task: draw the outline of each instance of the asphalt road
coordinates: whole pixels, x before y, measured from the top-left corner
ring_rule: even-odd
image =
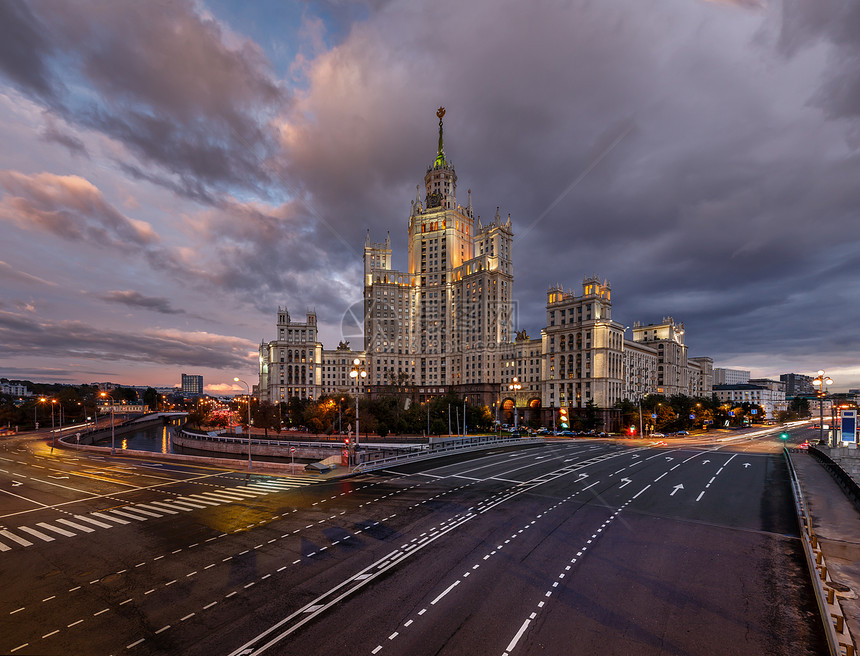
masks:
[[[707,439],[678,440],[662,446],[565,439],[530,448],[499,450],[325,483],[305,476],[267,476],[151,461],[91,457],[19,439],[0,442],[0,653],[29,654],[410,654],[821,654],[827,651],[804,563],[778,438],[772,434],[753,441],[714,444]]]

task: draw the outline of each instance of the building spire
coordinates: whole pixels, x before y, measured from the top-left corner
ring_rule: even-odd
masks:
[[[444,107],[440,107],[437,111],[436,114],[439,119],[439,137],[437,157],[434,163],[434,168],[443,168],[446,164],[443,142],[443,118],[446,112]]]

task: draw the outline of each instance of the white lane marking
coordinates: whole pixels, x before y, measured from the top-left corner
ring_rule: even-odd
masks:
[[[155,510],[157,510],[171,514],[179,514],[177,510],[187,511],[191,511],[193,509],[173,504],[169,504],[165,502],[153,501],[150,506],[144,506],[148,508],[151,507]],[[173,509],[175,506],[176,510]]]
[[[40,522],[35,525],[39,527],[53,532],[65,537],[74,537],[76,534],[61,528],[55,527],[45,522]]]
[[[163,516],[163,515],[145,510],[141,509],[142,504],[136,504],[130,508],[130,509],[137,513],[143,514],[144,515],[158,518]]]
[[[177,501],[182,501],[187,499],[195,502],[204,504],[210,506],[216,506],[221,505],[220,503],[211,499],[207,499],[199,495],[191,494],[185,497],[179,497]]]
[[[701,499],[705,492],[704,489],[698,496],[696,499],[697,502]]]
[[[527,629],[531,621],[530,619],[526,619],[521,626],[509,644],[506,648],[506,652],[511,652],[515,647],[517,643]]]
[[[96,516],[113,521],[119,524],[124,525],[129,524],[129,522],[118,518],[108,514],[111,511],[106,511],[104,512],[92,513]]]
[[[118,515],[139,521],[146,521],[147,518],[125,511],[119,510],[114,509],[114,510],[105,511],[105,515],[109,513]]]
[[[636,498],[644,492],[650,487],[650,484],[648,485],[637,493],[637,494],[632,497],[634,499]]]
[[[169,505],[182,506],[190,507],[196,509],[200,509],[207,508],[209,504],[204,504],[200,502],[196,502],[192,500],[181,500],[183,499],[174,499],[168,500]]]
[[[435,605],[439,601],[446,595],[455,587],[461,583],[459,579],[456,581],[447,588],[431,602],[431,605]]]
[[[54,541],[53,537],[46,535],[37,530],[27,527],[18,527],[18,530],[23,531],[40,539],[47,542]]]
[[[91,528],[69,520],[64,518],[60,518],[55,521],[71,527],[77,530],[82,531],[86,533],[91,533],[96,531]]]
[[[1,535],[25,547],[34,545],[33,543],[10,532],[6,530],[0,530],[0,535]]]
[[[159,513],[176,514],[180,514],[173,510],[168,510],[162,507],[148,504],[139,503],[134,505],[136,510],[142,508],[146,510],[155,512]],[[150,502],[154,504],[159,502]]]
[[[113,526],[89,517],[81,515],[73,515],[73,517],[79,521],[87,522],[101,528],[112,528]]]

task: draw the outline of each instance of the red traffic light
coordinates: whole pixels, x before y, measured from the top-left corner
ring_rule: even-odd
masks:
[[[349,445],[350,443],[350,439],[349,437],[345,437],[344,439],[344,443],[345,445]]]

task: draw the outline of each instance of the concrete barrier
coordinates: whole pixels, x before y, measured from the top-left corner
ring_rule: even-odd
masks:
[[[824,625],[830,656],[853,656],[854,652],[853,640],[844,623],[844,613],[836,597],[833,582],[830,577],[820,545],[815,534],[812,521],[809,515],[807,506],[789,451],[783,448],[785,461],[788,468],[795,504],[796,513],[805,555],[813,586],[820,615]]]

